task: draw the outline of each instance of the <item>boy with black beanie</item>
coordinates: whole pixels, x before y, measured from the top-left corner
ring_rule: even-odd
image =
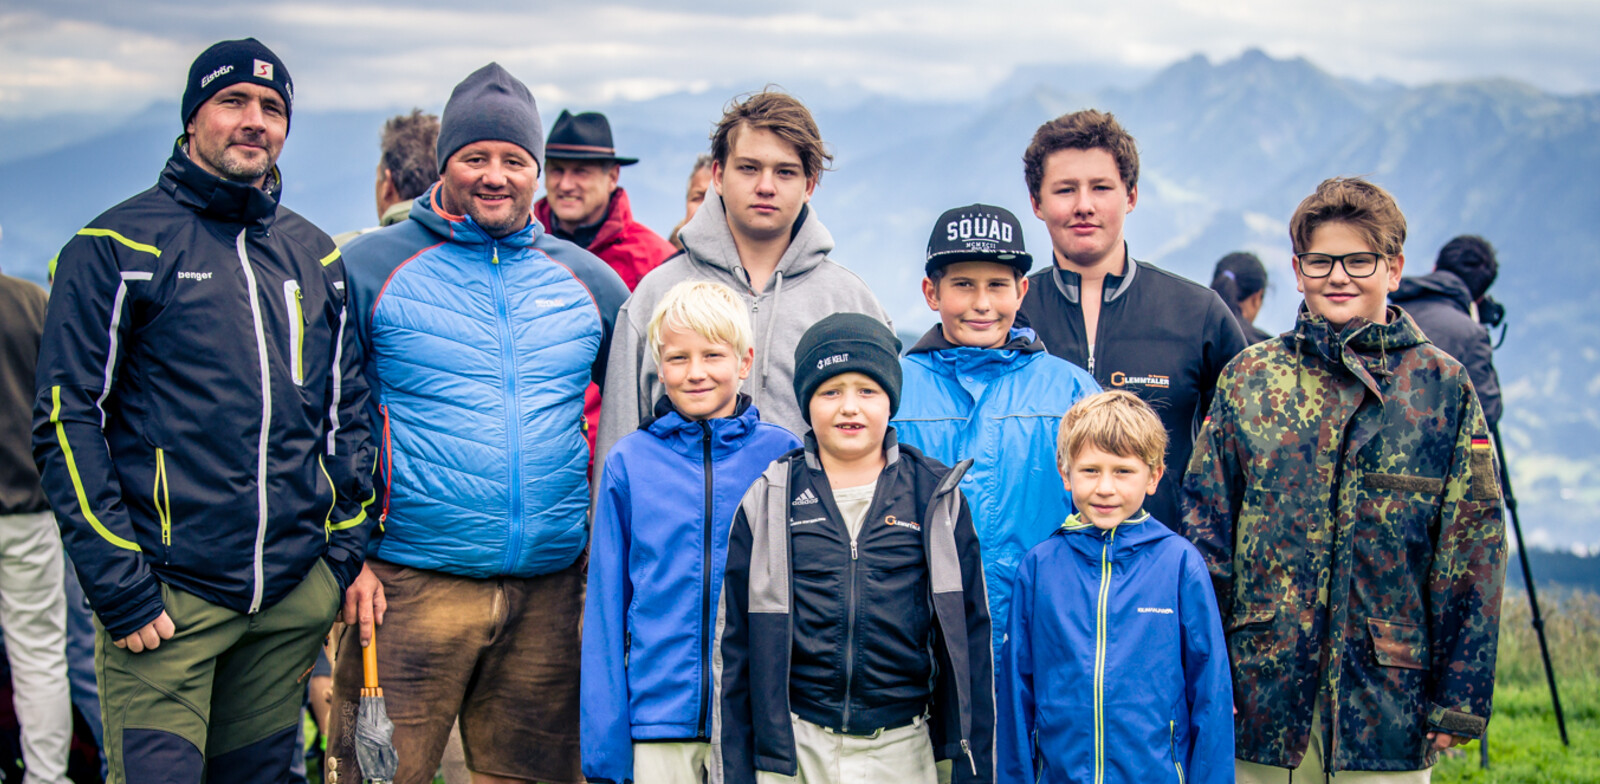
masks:
[[[810,430],[803,447],[774,462],[746,493],[733,520],[717,628],[720,740],[726,781],[752,783],[760,772],[815,782],[854,780],[936,781],[935,760],[952,759],[955,782],[993,782],[993,676],[988,612],[980,552],[968,505],[958,487],[970,461],[951,469],[898,442],[890,422],[900,400],[899,342],[881,321],[859,314],[841,313],[824,318],[806,332],[795,349],[794,389]]]

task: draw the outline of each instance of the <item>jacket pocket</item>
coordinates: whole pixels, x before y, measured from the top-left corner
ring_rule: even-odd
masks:
[[[163,552],[163,564],[171,562],[171,513],[169,484],[166,477],[165,450],[157,446],[155,453],[155,477],[152,498],[157,514],[160,527]]]
[[[1398,473],[1365,472],[1362,479],[1365,486],[1372,489],[1409,492],[1435,496],[1442,494],[1444,490],[1444,480],[1439,478]]]
[[[305,376],[304,371],[305,314],[302,290],[298,281],[291,279],[284,282],[283,287],[286,309],[290,330],[289,341],[291,374],[295,385],[303,385]]]
[[[1233,619],[1228,625],[1225,632],[1229,634],[1249,626],[1268,623],[1273,619],[1276,613],[1271,610],[1242,613],[1236,613]]]
[[[1424,629],[1418,625],[1397,621],[1369,618],[1366,622],[1373,646],[1375,664],[1382,666],[1421,670],[1427,669],[1427,642]]]

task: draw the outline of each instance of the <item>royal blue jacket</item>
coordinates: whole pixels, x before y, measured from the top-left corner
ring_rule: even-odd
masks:
[[[584,775],[589,782],[633,781],[633,740],[710,740],[714,692],[711,677],[711,648],[731,522],[744,492],[774,460],[800,446],[800,440],[782,427],[761,422],[758,410],[742,395],[735,415],[703,422],[686,420],[662,398],[655,417],[617,443],[607,456],[601,477],[595,513],[584,618],[580,732]]]
[[[1205,562],[1190,543],[1144,512],[1106,532],[1073,517],[1046,541],[1029,551],[1018,571],[1008,640],[1002,651],[997,686],[999,779],[1003,782],[1232,782],[1234,778],[1232,691],[1228,654]]]
[[[511,235],[493,239],[469,217],[449,215],[438,206],[438,185],[416,199],[408,220],[358,237],[342,248],[352,288],[352,320],[366,355],[366,374],[376,405],[369,410],[382,453],[378,479],[380,523],[367,552],[385,561],[475,578],[546,575],[572,565],[587,543],[588,450],[583,433],[583,394],[589,382],[602,380],[615,313],[629,292],[605,262],[569,242],[550,237],[536,220]]]
[[[1000,649],[1006,627],[1013,575],[1026,552],[1058,529],[1072,505],[1056,465],[1056,443],[1061,418],[1076,401],[1101,389],[1087,371],[1048,353],[1031,329],[1013,328],[1010,342],[995,350],[949,344],[936,324],[902,359],[902,397],[894,422],[902,443],[916,446],[925,454],[951,466],[969,458],[974,461],[961,486],[973,509],[973,520],[982,548],[996,652]]]

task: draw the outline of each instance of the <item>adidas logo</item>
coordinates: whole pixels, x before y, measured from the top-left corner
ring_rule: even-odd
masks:
[[[818,498],[810,487],[803,489],[801,494],[792,501],[791,506],[796,507],[806,505],[814,505],[819,503]]]

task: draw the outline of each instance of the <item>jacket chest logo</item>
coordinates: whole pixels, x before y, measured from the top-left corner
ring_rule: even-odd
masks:
[[[1113,387],[1136,386],[1142,386],[1163,389],[1170,388],[1170,376],[1153,374],[1145,375],[1129,375],[1121,371],[1114,371],[1110,377],[1110,382]]]
[[[921,524],[912,521],[900,520],[893,515],[887,515],[884,522],[888,525],[905,528],[920,532],[922,528]]]
[[[209,272],[183,271],[179,271],[177,274],[178,279],[183,280],[203,281],[212,278],[215,273]]]
[[[807,505],[814,505],[819,503],[819,500],[811,488],[807,487],[791,502],[791,507],[797,507]]]

